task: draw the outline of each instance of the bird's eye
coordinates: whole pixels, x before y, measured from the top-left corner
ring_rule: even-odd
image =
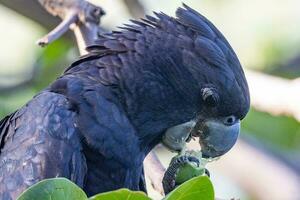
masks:
[[[219,99],[219,97],[215,90],[211,88],[203,88],[202,91],[202,98],[205,104],[211,107],[215,107],[218,103]]]
[[[237,120],[235,116],[231,115],[231,116],[226,117],[224,121],[224,124],[230,126],[234,124],[235,124],[236,120]]]

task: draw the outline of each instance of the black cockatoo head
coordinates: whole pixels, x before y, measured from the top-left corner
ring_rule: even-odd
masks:
[[[185,35],[179,33],[178,37],[181,42],[178,42],[181,53],[182,51],[181,63],[178,58],[177,65],[180,63],[189,72],[191,77],[185,81],[189,82],[188,84],[182,83],[181,88],[186,92],[186,98],[191,98],[191,104],[197,106],[197,113],[195,118],[187,123],[170,128],[171,138],[166,134],[163,140],[166,145],[174,150],[181,148],[181,140],[179,135],[183,136],[182,139],[186,139],[186,135],[183,131],[190,132],[194,136],[199,136],[202,152],[204,157],[217,157],[222,155],[231,149],[235,143],[238,137],[240,129],[240,122],[248,112],[250,104],[249,92],[246,80],[241,66],[238,59],[230,45],[216,27],[204,17],[194,10],[184,5],[185,9],[181,8],[177,9],[177,22],[182,25]],[[181,132],[176,137],[176,132]],[[174,29],[174,31],[182,32]]]
[[[248,86],[240,63],[232,48],[220,32],[211,22],[194,10],[184,4],[184,8],[177,8],[176,19],[163,13],[155,13],[156,17],[148,16],[140,21],[132,20],[133,24],[121,27],[122,31],[116,31],[103,36],[98,40],[96,45],[89,47],[90,54],[98,58],[94,64],[99,64],[107,66],[107,73],[100,74],[101,82],[108,85],[114,85],[126,113],[137,130],[142,146],[147,147],[148,151],[159,142],[164,132],[171,127],[177,127],[181,130],[188,130],[192,128],[192,136],[199,136],[204,157],[217,157],[227,152],[233,146],[237,139],[240,127],[240,120],[244,118],[249,109],[250,104]],[[175,135],[169,134],[169,147],[176,151],[178,139]]]

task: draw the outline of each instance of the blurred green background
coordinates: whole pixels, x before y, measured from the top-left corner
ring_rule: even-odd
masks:
[[[184,0],[186,4],[197,10],[213,22],[226,37],[236,51],[244,68],[252,69],[284,78],[291,79],[298,77],[300,73],[300,0],[254,0],[250,1],[242,0]],[[78,57],[77,47],[68,37],[61,38],[45,48],[41,48],[35,45],[35,41],[47,33],[46,29],[33,21],[5,7],[1,6],[0,2],[0,104],[0,119],[24,104],[62,73],[64,69]],[[261,146],[266,147],[275,154],[282,158],[281,162],[298,162],[300,149],[300,129],[299,122],[291,117],[281,116],[273,116],[267,113],[260,112],[252,108],[242,124],[242,138],[250,138]],[[103,19],[102,26],[109,30],[127,22],[132,16],[122,0],[92,0],[102,6],[107,14]],[[226,199],[233,197],[244,199],[260,199],[245,188],[241,188],[232,182],[229,177],[225,182],[234,186],[228,187],[217,183],[222,181],[215,179],[217,196]],[[147,13],[151,14],[151,11],[162,11],[170,15],[174,15],[176,8],[181,6],[181,0],[140,0]]]

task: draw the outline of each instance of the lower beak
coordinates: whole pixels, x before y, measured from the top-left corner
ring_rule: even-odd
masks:
[[[192,132],[192,135],[195,136],[199,137],[200,147],[201,145],[202,156],[208,158],[213,158],[218,157],[223,155],[227,152],[233,147],[237,140],[240,130],[240,123],[239,119],[235,124],[229,126],[224,124],[222,121],[212,120],[208,120],[203,122],[198,122]]]
[[[164,135],[162,139],[162,143],[163,143],[165,147],[172,151],[180,151],[184,148],[186,141],[190,135],[191,130],[192,130],[196,123],[193,121],[189,121],[191,122],[188,122],[174,126],[168,129],[167,130]]]

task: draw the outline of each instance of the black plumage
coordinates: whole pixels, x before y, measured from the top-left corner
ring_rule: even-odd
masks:
[[[193,119],[217,119],[233,115],[239,120],[245,116],[249,108],[249,92],[243,71],[234,52],[222,34],[204,17],[184,4],[184,8],[179,8],[176,13],[177,19],[161,13],[155,13],[156,17],[148,16],[144,19],[123,27],[118,31],[100,36],[96,43],[88,48],[90,53],[74,63],[55,81],[47,88],[42,91],[23,107],[0,122],[0,199],[13,199],[29,186],[45,178],[62,176],[70,179],[83,188],[89,195],[124,187],[134,190],[145,190],[143,170],[143,160],[152,148],[160,142],[162,135],[166,129]],[[215,90],[214,98],[219,100],[213,106],[202,98],[202,90],[207,87]]]

